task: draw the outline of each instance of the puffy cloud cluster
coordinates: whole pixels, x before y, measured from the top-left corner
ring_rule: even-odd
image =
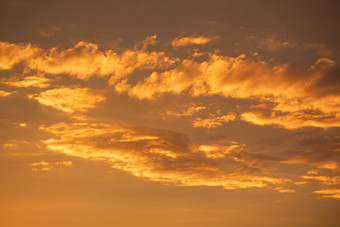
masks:
[[[11,69],[14,65],[22,61],[27,60],[31,58],[36,54],[39,52],[39,48],[33,47],[29,44],[24,45],[22,44],[13,44],[6,42],[0,42],[0,70],[7,70]]]

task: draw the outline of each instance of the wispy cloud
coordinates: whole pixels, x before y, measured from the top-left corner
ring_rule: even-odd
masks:
[[[6,80],[4,79],[0,81],[0,83],[5,84],[9,86],[18,87],[38,87],[42,88],[50,86],[49,85],[49,83],[48,83],[50,80],[41,75],[36,75],[38,76],[29,76],[25,77],[22,79],[11,77],[11,78]]]
[[[103,101],[107,98],[87,88],[79,88],[75,87],[71,88],[64,87],[66,88],[59,88],[46,91],[36,95],[30,95],[30,97],[36,100],[41,104],[49,106],[68,113],[72,113],[77,111],[82,112],[94,108],[96,103]]]
[[[176,38],[171,43],[173,47],[189,46],[194,45],[204,45],[211,42],[216,41],[220,39],[220,37],[216,36],[186,36],[188,37]]]
[[[0,91],[0,97],[3,97],[11,95],[13,92],[9,92],[1,90]]]
[[[327,189],[314,191],[314,193],[321,194],[322,194],[322,197],[327,198],[335,198],[340,199],[340,189],[336,188],[330,188],[332,189]]]
[[[53,168],[57,166],[64,166],[68,167],[72,166],[72,162],[71,161],[67,161],[53,162],[39,161],[41,162],[31,163],[30,166],[32,166],[32,171],[49,171]]]
[[[140,177],[144,177],[154,181],[168,182],[184,186],[220,186],[226,189],[232,189],[254,187],[265,187],[271,185],[281,184],[284,180],[279,178],[271,177],[261,174],[253,175],[242,171],[241,167],[244,163],[240,160],[235,160],[232,154],[242,152],[243,146],[235,142],[223,145],[196,145],[188,143],[187,139],[182,135],[168,131],[137,128],[130,128],[117,125],[79,123],[70,124],[63,123],[48,127],[43,127],[42,129],[55,135],[56,136],[44,141],[48,149],[72,156],[101,161],[105,161],[110,164],[115,168],[129,172],[134,175]],[[234,162],[234,170],[228,170],[218,163],[224,161],[229,162]],[[219,158],[219,162],[214,160]]]
[[[236,118],[236,114],[234,113],[228,113],[230,114],[219,116],[215,116],[213,115],[208,118],[205,119],[199,118],[194,119],[192,123],[193,127],[198,127],[211,128],[215,128],[222,125],[222,123],[224,123],[235,120]]]

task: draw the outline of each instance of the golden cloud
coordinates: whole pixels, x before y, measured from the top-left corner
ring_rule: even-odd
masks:
[[[9,92],[1,90],[0,91],[0,97],[3,97],[11,95],[13,92]]]
[[[38,162],[30,164],[30,166],[32,166],[33,171],[50,171],[53,167],[58,166],[64,166],[68,167],[72,166],[72,162],[71,161],[67,161],[53,162],[39,161],[41,162]]]
[[[31,46],[31,44],[25,44],[27,45],[19,44],[13,44],[6,42],[0,42],[0,70],[7,70],[11,69],[14,65],[22,61],[27,60],[32,57],[37,53],[38,53],[39,49]]]
[[[26,76],[28,77],[24,77],[21,81],[19,78],[15,78],[13,77],[7,80],[4,80],[0,81],[0,83],[5,84],[9,86],[20,87],[38,87],[42,88],[50,86],[49,85],[49,83],[48,83],[50,80],[42,76]]]
[[[186,36],[188,37],[177,38],[172,41],[172,46],[175,47],[185,46],[196,45],[204,45],[210,42],[212,42],[220,39],[220,37],[216,36],[215,37],[197,36]]]
[[[163,94],[168,93],[175,95],[186,94],[193,96],[223,95],[224,97],[228,97],[240,99],[250,99],[261,102],[271,102],[272,106],[270,110],[272,115],[265,117],[260,111],[256,112],[247,112],[242,115],[242,119],[260,125],[277,125],[289,129],[293,129],[308,126],[327,128],[340,126],[340,122],[339,105],[340,107],[339,85],[329,82],[330,77],[334,77],[339,70],[338,64],[331,60],[327,59],[320,59],[306,71],[296,69],[287,64],[273,66],[267,62],[258,60],[246,59],[244,55],[234,58],[211,55],[209,60],[198,63],[190,59],[183,60],[179,66],[171,70],[160,73],[154,72],[148,77],[133,86],[125,80],[115,85],[115,90],[119,93],[127,92],[131,96],[141,99],[154,99]]]
[[[71,156],[107,162],[114,168],[121,169],[139,177],[144,177],[154,181],[173,183],[177,185],[188,186],[220,186],[226,189],[230,189],[254,187],[264,187],[268,185],[283,183],[282,179],[266,176],[261,174],[257,175],[250,175],[238,170],[237,166],[241,160],[234,163],[235,170],[231,171],[227,171],[224,166],[234,158],[226,158],[230,155],[242,152],[243,145],[233,142],[228,145],[203,145],[199,146],[187,143],[186,139],[182,135],[167,131],[125,127],[117,125],[102,124],[76,123],[71,124],[61,123],[40,129],[54,134],[54,137],[44,141],[48,149]],[[222,163],[225,157],[226,163],[221,165],[213,160],[217,159]]]
[[[192,103],[191,103],[189,107],[185,110],[181,112],[178,112],[170,110],[167,109],[166,112],[167,115],[179,117],[186,116],[191,116],[196,113],[202,110],[206,109],[206,107],[202,106]]]
[[[67,74],[83,80],[95,75],[111,77],[108,82],[120,94],[127,93],[131,96],[141,99],[154,99],[164,94],[199,96],[221,95],[227,98],[248,99],[261,103],[272,103],[266,107],[258,110],[246,111],[241,115],[241,119],[257,125],[272,125],[289,129],[295,129],[307,126],[325,128],[340,126],[340,104],[339,85],[329,81],[335,81],[340,70],[339,64],[329,59],[324,58],[320,59],[307,69],[298,69],[288,64],[274,64],[262,60],[247,58],[243,55],[236,57],[228,57],[210,54],[208,60],[198,62],[191,58],[183,59],[179,65],[169,69],[179,59],[167,57],[164,52],[146,52],[146,46],[155,44],[157,36],[153,35],[147,38],[133,49],[126,50],[119,54],[110,50],[103,52],[94,44],[81,41],[73,47],[65,50],[60,50],[53,48],[47,52],[34,48],[30,44],[24,45],[11,44],[2,42],[0,48],[4,54],[0,55],[4,58],[1,68],[9,69],[15,64],[21,61],[25,61],[27,69],[53,74]],[[29,76],[23,80],[3,81],[6,85],[25,87],[31,86],[42,87],[47,86],[47,81],[41,77]],[[215,37],[185,37],[174,40],[174,45],[201,44],[214,40]],[[141,69],[158,70],[142,80],[132,83],[127,76],[136,70],[143,70]],[[194,121],[194,125],[203,125],[198,122],[204,122],[209,124],[209,120],[200,118]],[[217,127],[224,119],[220,119],[209,125]]]
[[[146,52],[143,50],[126,50],[121,55],[109,50],[105,52],[100,51],[97,45],[81,41],[73,47],[68,49],[59,51],[55,48],[53,48],[47,53],[42,56],[30,59],[29,64],[29,68],[39,70],[37,71],[53,74],[67,74],[82,79],[87,79],[92,76],[95,75],[103,76],[112,75],[111,82],[112,83],[118,79],[124,77],[137,69],[148,69],[161,68],[172,64],[176,61],[165,56],[164,52]]]
[[[335,198],[340,199],[340,189],[336,188],[329,188],[331,189],[326,189],[314,191],[314,193],[321,194],[322,194],[322,197],[327,198]]]
[[[236,114],[234,113],[229,113],[229,114],[221,116],[216,117],[214,115],[209,118],[204,119],[200,118],[197,118],[192,121],[193,128],[194,127],[198,127],[211,128],[215,128],[222,125],[222,123],[224,123],[235,120],[236,118]]]
[[[37,100],[40,104],[47,105],[67,113],[82,112],[95,107],[96,103],[103,101],[106,99],[103,95],[97,94],[92,90],[88,88],[69,88],[59,88],[46,91],[36,95],[31,95],[30,98]]]
[[[328,185],[335,185],[340,184],[340,177],[338,176],[333,177],[329,176],[319,176],[321,175],[316,176],[312,175],[314,176],[302,176],[303,179],[309,179],[316,180],[320,181],[321,184]]]

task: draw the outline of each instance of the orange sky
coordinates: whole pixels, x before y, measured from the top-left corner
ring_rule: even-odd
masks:
[[[309,227],[335,227],[339,225],[340,195],[340,36],[340,4],[336,1],[245,0],[125,1],[39,1],[5,0],[0,2],[0,181],[0,227],[35,226],[148,226]]]

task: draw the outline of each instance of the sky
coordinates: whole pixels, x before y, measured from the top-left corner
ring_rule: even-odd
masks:
[[[50,1],[0,0],[0,227],[39,227],[142,226],[153,227],[160,226],[197,227],[201,226],[256,227],[340,227],[340,12],[340,2],[333,0],[237,0],[174,0]]]

